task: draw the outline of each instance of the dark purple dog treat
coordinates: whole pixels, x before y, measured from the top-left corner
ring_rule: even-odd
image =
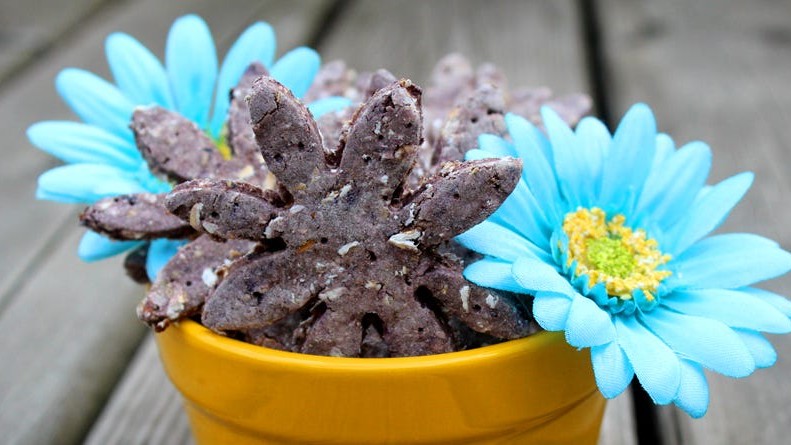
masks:
[[[223,180],[198,179],[178,185],[167,197],[166,207],[172,214],[188,222],[191,228],[218,238],[260,240],[266,239],[264,233],[270,220],[276,216],[278,202],[274,191],[264,191],[248,183]]]
[[[295,200],[287,207],[278,209],[263,233],[270,239],[256,250],[219,271],[220,282],[205,303],[202,321],[207,327],[223,332],[243,332],[248,338],[306,353],[351,356],[401,356],[431,354],[454,350],[457,343],[447,319],[455,314],[474,319],[474,328],[512,338],[524,335],[530,326],[509,299],[499,298],[495,292],[484,292],[463,280],[459,268],[449,267],[432,245],[448,240],[482,220],[502,202],[520,177],[520,163],[512,158],[452,164],[409,201],[417,211],[410,220],[408,208],[401,208],[399,191],[414,161],[415,146],[421,142],[420,89],[403,80],[381,89],[356,112],[342,139],[338,169],[330,168],[313,144],[317,140],[315,122],[305,120],[307,110],[272,79],[256,82],[250,101],[256,134],[269,132],[278,136],[259,137],[265,158],[290,155],[275,170],[279,180],[288,187]],[[298,313],[302,314],[292,337],[286,336],[276,326]],[[240,199],[236,212],[260,214],[260,201]],[[213,189],[215,203],[233,201],[234,188]],[[305,153],[297,157],[308,162],[292,162],[295,145],[303,141]],[[475,305],[485,304],[488,295],[498,299],[475,315]],[[223,220],[230,207],[219,205],[217,221]],[[201,201],[200,196],[185,199],[184,209]],[[445,209],[449,212],[444,225],[437,214]],[[472,306],[465,312],[464,295]],[[449,284],[440,288],[437,276]],[[179,215],[189,220],[189,212],[181,211]],[[267,209],[263,219],[272,217]]]
[[[217,270],[227,261],[231,261],[247,253],[254,244],[248,241],[236,240],[225,242],[217,242],[206,236],[202,236],[181,248],[159,273],[146,297],[139,305],[137,311],[138,317],[158,331],[164,330],[171,322],[198,314],[207,296],[218,280]]]
[[[273,253],[265,252],[250,255],[235,262],[223,272],[223,278],[218,287],[208,300],[203,313],[203,323],[208,327],[219,330],[235,330],[239,331],[266,328],[289,314],[297,311],[315,296],[316,288],[310,279],[319,280],[322,276],[310,276],[312,265],[302,261],[306,258],[301,257],[289,264],[283,259],[288,256],[288,250]]]
[[[501,162],[492,158],[478,161],[446,163],[437,175],[428,182],[401,211],[400,218],[409,232],[417,231],[421,235],[416,241],[428,246],[434,246],[479,223],[496,210],[507,197],[516,185],[521,169],[521,161]]]
[[[134,132],[139,150],[148,163],[151,171],[177,182],[198,178],[212,177],[224,160],[211,139],[190,120],[174,112],[156,106],[136,109],[133,115],[132,128]]]
[[[466,152],[478,146],[477,137],[482,134],[490,134],[503,135],[507,132],[504,118],[505,102],[502,91],[489,84],[485,84],[477,88],[474,94],[467,98],[466,102],[462,105],[453,109],[447,119],[440,133],[435,152],[434,164],[439,165],[447,161],[463,159]]]
[[[321,175],[327,170],[321,137],[316,124],[307,108],[285,87],[272,78],[262,77],[253,84],[252,92],[248,99],[253,129],[263,156],[269,169],[286,188],[295,196],[302,195],[316,177]]]
[[[584,94],[568,94],[570,95],[561,96],[547,101],[543,104],[551,108],[565,121],[572,126],[576,125],[582,118],[590,112],[592,105],[592,101],[590,97]],[[525,109],[524,104],[519,103],[515,98],[511,104],[511,108],[512,112],[522,115],[523,114],[537,113],[529,109]],[[537,118],[534,123],[543,129],[543,123]]]
[[[377,91],[390,85],[398,80],[392,73],[384,69],[380,69],[372,73],[365,73],[358,78],[357,87],[361,94],[360,98],[362,101],[366,101],[376,93]]]
[[[231,92],[231,101],[229,106],[227,126],[228,134],[227,139],[234,157],[243,161],[252,168],[254,175],[260,178],[265,178],[268,172],[255,139],[250,120],[250,113],[245,98],[250,94],[253,82],[258,78],[267,74],[266,68],[258,63],[254,63],[246,70],[239,83]]]
[[[122,195],[103,199],[84,210],[80,216],[81,223],[96,232],[101,233],[118,240],[129,240],[167,238],[182,238],[190,235],[193,231],[191,227],[179,218],[168,213],[164,206],[164,195],[145,193]]]
[[[518,337],[513,333],[518,332],[520,337],[526,335],[529,327],[515,302],[507,296],[492,290],[480,287],[464,279],[461,273],[463,268],[460,264],[446,264],[428,272],[421,277],[421,284],[426,291],[430,292],[431,296],[440,302],[442,307],[449,315],[462,321],[473,330],[479,332],[485,332],[489,335],[505,339]]]
[[[322,66],[315,77],[313,83],[304,96],[303,101],[307,103],[333,96],[348,97],[353,86],[355,76],[353,71],[348,69],[345,62],[338,60],[326,63]]]
[[[149,245],[147,243],[133,250],[125,257],[123,265],[127,275],[135,282],[141,284],[151,284],[147,273],[146,266],[147,257]]]
[[[489,63],[481,64],[476,71],[475,84],[476,89],[485,85],[494,86],[501,90],[508,91],[508,83],[505,74],[493,64]]]
[[[366,184],[379,189],[381,198],[391,199],[413,166],[415,153],[422,140],[422,115],[420,109],[421,89],[407,81],[402,81],[397,88],[382,88],[364,105],[357,112],[347,134],[342,137],[343,154],[340,166],[341,171],[340,178],[346,185],[354,184],[358,187],[362,187]]]
[[[433,172],[445,161],[462,159],[467,150],[477,147],[477,138],[482,133],[505,134],[503,115],[510,112],[523,116],[542,128],[540,112],[542,106],[547,105],[556,110],[564,120],[573,125],[591,110],[591,99],[584,94],[573,94],[554,99],[549,88],[519,89],[509,91],[507,79],[493,64],[483,64],[475,71],[468,60],[459,54],[450,54],[439,61],[434,70],[426,94],[424,110],[426,126],[425,134],[426,143],[421,146],[419,153],[419,163],[409,181],[413,186],[419,183],[419,175]]]
[[[432,71],[425,97],[427,125],[434,126],[433,120],[438,119],[442,121],[449,110],[456,105],[458,101],[468,93],[475,83],[475,73],[471,64],[465,57],[457,53],[451,53],[439,60]],[[437,111],[436,115],[432,113],[433,109]]]
[[[338,153],[339,148],[339,139],[348,125],[355,111],[354,107],[348,107],[335,112],[327,113],[318,118],[316,122],[322,138],[325,155],[329,163],[336,166],[339,159],[340,153]]]

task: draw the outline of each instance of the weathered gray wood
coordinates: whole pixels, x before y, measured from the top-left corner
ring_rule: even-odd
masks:
[[[646,101],[654,108],[660,130],[670,133],[679,144],[694,139],[708,141],[714,152],[713,182],[749,169],[757,174],[756,181],[745,202],[736,208],[724,230],[759,233],[777,240],[787,249],[791,248],[791,207],[789,201],[791,186],[788,170],[791,160],[791,91],[787,85],[791,72],[791,1],[729,1],[707,2],[669,1],[661,2],[608,0],[600,4],[608,71],[607,85],[612,108],[618,116],[633,102]],[[702,420],[691,420],[684,413],[672,408],[665,408],[660,413],[669,443],[702,444],[764,444],[787,443],[791,422],[791,388],[787,383],[791,365],[791,336],[776,336],[772,339],[781,358],[772,369],[758,371],[751,377],[737,381],[709,374],[712,397],[709,413]],[[791,276],[767,283],[767,288],[788,295],[791,288]]]
[[[4,357],[0,372],[0,429],[3,433],[3,442],[13,444],[74,443],[78,441],[123,369],[128,358],[135,350],[143,329],[134,317],[134,307],[142,295],[142,289],[119,275],[120,261],[108,261],[94,266],[75,261],[74,252],[80,231],[72,230],[65,238],[63,248],[57,249],[38,267],[37,272],[21,291],[19,297],[6,308],[0,321],[0,355]]]
[[[477,64],[490,61],[504,70],[511,86],[549,86],[559,94],[586,91],[582,50],[577,28],[578,21],[573,1],[542,2],[500,1],[483,5],[479,2],[469,1],[437,0],[429,2],[381,2],[368,0],[355,3],[336,25],[334,30],[320,46],[321,53],[328,61],[337,58],[346,60],[350,66],[360,71],[386,68],[397,76],[408,77],[419,83],[425,82],[437,59],[450,52],[460,52]]]
[[[149,335],[143,345],[138,351],[126,375],[115,390],[112,398],[86,440],[86,445],[121,444],[188,444],[192,443],[189,427],[181,406],[181,396],[168,380],[160,362],[153,336]]]
[[[0,87],[0,131],[4,136],[4,160],[0,165],[0,206],[4,209],[0,224],[4,251],[0,257],[0,328],[6,334],[0,337],[0,356],[5,357],[0,368],[0,426],[5,444],[78,443],[94,420],[145,331],[134,316],[134,307],[142,295],[142,289],[132,284],[124,275],[118,260],[86,265],[76,259],[76,246],[80,234],[72,207],[33,201],[34,177],[55,162],[30,146],[21,130],[37,120],[71,118],[54,91],[52,81],[58,70],[66,66],[78,66],[106,75],[103,46],[104,37],[115,29],[131,32],[161,56],[167,31],[173,19],[186,12],[196,12],[204,16],[211,27],[222,51],[245,25],[253,21],[256,12],[276,2],[236,1],[233,8],[208,0],[189,2],[140,0],[127,2],[101,12],[86,23],[53,53]],[[296,30],[278,28],[282,48],[293,47],[304,33],[287,14]]]
[[[599,445],[637,445],[636,428],[632,400],[631,389],[626,391],[614,399],[608,401],[600,434],[599,441]]]
[[[21,68],[35,57],[58,43],[58,38],[65,34],[91,14],[108,4],[112,0],[79,0],[70,2],[67,8],[62,7],[62,2],[55,0],[48,0],[33,2],[22,0],[6,0],[0,4],[0,83],[15,71]]]

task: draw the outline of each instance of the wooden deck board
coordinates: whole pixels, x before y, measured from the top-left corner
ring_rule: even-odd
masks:
[[[109,4],[113,0],[75,0],[70,2],[68,8],[62,8],[63,2],[56,0],[41,0],[34,2],[26,0],[5,0],[0,5],[0,83],[50,47],[57,45],[59,39],[91,15]]]
[[[156,444],[188,444],[192,441],[186,417],[182,410],[181,396],[167,378],[160,362],[153,335],[149,335],[143,345],[138,351],[127,373],[114,392],[113,397],[87,439],[85,445],[101,445],[113,443]]]
[[[710,144],[714,153],[712,180],[716,182],[745,169],[756,172],[756,182],[744,201],[736,209],[722,230],[754,232],[777,240],[787,249],[791,248],[791,205],[791,179],[788,174],[791,163],[791,90],[787,87],[791,69],[791,1],[660,2],[608,0],[602,3],[601,17],[609,78],[607,84],[611,107],[619,117],[632,102],[647,101],[656,113],[660,130],[670,133],[679,144],[691,140],[703,140]],[[791,394],[787,381],[791,366],[791,337],[771,337],[781,358],[775,366],[742,380],[733,380],[709,373],[712,398],[709,412],[704,419],[693,420],[676,408],[663,408],[660,414],[668,443],[701,444],[772,444],[788,442],[791,412],[787,407]],[[767,288],[786,295],[791,294],[791,276],[766,283]]]
[[[409,78],[420,84],[427,80],[432,68],[439,58],[450,52],[460,52],[476,64],[492,62],[502,69],[507,76],[511,87],[528,86],[550,86],[559,94],[586,91],[582,49],[579,40],[576,12],[572,1],[540,2],[502,1],[483,7],[478,2],[468,1],[435,0],[430,2],[393,2],[359,1],[346,14],[318,49],[327,60],[342,59],[359,71],[386,68],[396,75]]]
[[[88,265],[74,260],[73,247],[80,234],[75,230],[68,234],[64,244],[70,248],[56,250],[38,269],[38,277],[26,285],[16,300],[6,308],[0,321],[0,331],[7,333],[0,343],[0,353],[4,358],[0,371],[0,426],[4,443],[15,444],[76,443],[91,423],[137,345],[144,329],[134,317],[134,309],[142,294],[140,287],[118,276],[119,261],[108,261],[98,265]]]

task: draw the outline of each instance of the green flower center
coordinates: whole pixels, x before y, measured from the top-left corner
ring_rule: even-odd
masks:
[[[601,238],[592,238],[587,240],[587,259],[589,264],[595,268],[609,275],[621,278],[626,278],[632,274],[636,264],[636,259],[628,247],[623,242],[620,238],[612,237],[605,237]]]
[[[602,282],[609,295],[625,300],[630,300],[634,291],[640,289],[648,301],[653,301],[660,283],[672,274],[669,270],[658,270],[671,259],[670,255],[664,254],[659,250],[657,241],[647,237],[645,232],[639,229],[635,230],[625,226],[625,216],[618,214],[609,219],[602,209],[594,207],[590,209],[582,208],[565,216],[562,228],[568,239],[566,268],[576,262],[575,276],[588,276],[590,288]]]

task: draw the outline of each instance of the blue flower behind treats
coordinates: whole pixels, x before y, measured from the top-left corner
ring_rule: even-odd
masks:
[[[461,244],[486,256],[466,268],[464,277],[479,285],[534,296],[533,311],[538,322],[547,331],[564,331],[567,342],[576,348],[590,348],[596,381],[604,397],[612,398],[623,391],[635,375],[657,404],[674,403],[696,418],[705,414],[708,406],[708,387],[703,371],[704,367],[731,377],[745,377],[758,368],[774,365],[777,353],[761,333],[788,333],[791,329],[791,303],[783,297],[751,287],[754,283],[782,275],[791,269],[791,255],[772,241],[756,235],[740,233],[711,235],[746,192],[754,179],[751,173],[738,174],[711,187],[705,184],[711,163],[711,150],[703,142],[692,142],[677,150],[670,136],[657,134],[654,117],[647,105],[637,104],[627,112],[613,136],[598,119],[584,118],[574,132],[548,107],[541,110],[548,137],[526,120],[513,114],[506,117],[510,140],[484,134],[479,140],[479,148],[468,153],[470,159],[516,155],[524,160],[523,177],[514,192],[491,218],[456,238]]]
[[[274,63],[276,40],[272,26],[263,22],[254,23],[240,35],[219,66],[213,38],[206,23],[197,15],[186,15],[174,21],[167,38],[164,66],[147,48],[131,36],[121,33],[110,34],[106,41],[107,60],[115,82],[111,83],[85,70],[68,68],[61,71],[56,80],[57,91],[82,122],[62,121],[40,121],[28,128],[28,136],[33,145],[69,164],[44,172],[38,179],[37,198],[62,202],[90,204],[107,197],[144,192],[161,193],[169,191],[172,185],[152,175],[145,161],[138,151],[129,125],[135,107],[155,105],[177,112],[194,122],[222,147],[224,143],[224,125],[229,106],[229,92],[238,82],[249,65],[254,62],[262,63],[272,76],[292,90],[297,97],[302,97],[311,85],[320,65],[319,55],[310,48],[300,47],[287,53]],[[78,248],[79,257],[87,261],[100,260],[139,246],[144,241],[114,241],[88,230]],[[147,267],[151,279],[182,243],[178,240],[152,240]],[[350,102],[337,96],[313,102],[309,107],[315,116],[347,106]]]

